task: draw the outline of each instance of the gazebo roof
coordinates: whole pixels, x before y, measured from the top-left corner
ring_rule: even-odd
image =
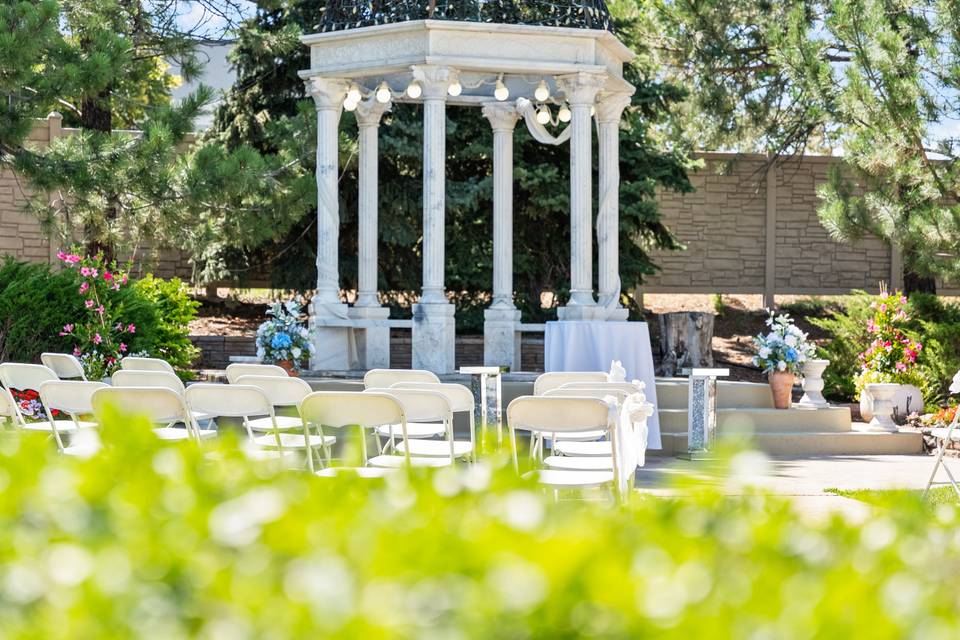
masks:
[[[612,31],[612,20],[604,0],[358,0],[328,0],[322,11],[322,17],[319,28],[320,32],[342,31],[357,28],[427,19],[467,22],[515,24],[603,30]]]

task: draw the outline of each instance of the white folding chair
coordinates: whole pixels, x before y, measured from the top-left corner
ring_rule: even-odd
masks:
[[[364,385],[365,389],[383,389],[388,388],[399,382],[416,382],[439,383],[440,381],[436,374],[426,370],[420,370],[412,369],[408,370],[400,369],[370,369],[364,376]]]
[[[289,448],[305,448],[304,442],[308,439],[311,443],[309,460],[310,470],[314,469],[312,455],[317,447],[312,443],[318,443],[323,452],[328,464],[332,461],[330,448],[336,443],[336,437],[324,435],[321,425],[317,425],[317,435],[310,434],[310,425],[299,416],[276,415],[276,409],[291,409],[297,412],[300,403],[313,391],[310,385],[302,379],[290,376],[258,375],[243,375],[236,379],[235,384],[258,387],[265,395],[274,409],[275,417],[256,418],[247,420],[246,424],[251,431],[256,432],[279,430],[283,441],[289,443]],[[292,433],[282,433],[302,429],[303,435]]]
[[[5,363],[0,365],[0,380],[7,390],[14,407],[14,422],[22,429],[29,431],[37,431],[46,433],[58,441],[58,446],[62,445],[59,436],[65,433],[72,433],[78,428],[91,428],[97,426],[94,422],[66,420],[61,419],[51,423],[50,413],[46,414],[45,418],[38,421],[28,421],[20,404],[13,400],[12,393],[14,389],[21,391],[32,390],[38,393],[41,385],[46,382],[59,380],[54,371],[43,365],[16,363]]]
[[[226,376],[229,384],[237,383],[239,378],[245,376],[268,376],[284,378],[289,377],[287,371],[277,365],[250,363],[234,363],[227,366],[226,371]]]
[[[125,370],[158,371],[164,371],[175,374],[175,370],[169,363],[162,359],[158,358],[128,356],[121,359],[121,368]]]
[[[611,447],[612,469],[599,470],[541,469],[537,471],[539,482],[555,489],[568,488],[583,488],[614,484],[616,494],[616,479],[618,472],[618,461],[615,424],[610,418],[610,408],[606,401],[598,398],[576,397],[521,396],[511,402],[507,410],[508,423],[515,468],[519,469],[516,440],[516,430],[521,429],[544,435],[564,433],[568,434],[589,430],[602,430],[615,445]]]
[[[632,394],[639,393],[645,397],[645,385],[642,381],[630,382],[614,382],[592,381],[575,381],[562,384],[559,388],[564,389],[608,389],[621,391],[627,394]]]
[[[160,439],[172,441],[184,441],[190,439],[198,441],[217,436],[217,431],[199,428],[188,407],[183,396],[168,388],[156,387],[107,387],[96,391],[92,398],[94,413],[98,421],[102,421],[105,412],[111,407],[130,415],[146,415],[155,425],[165,425],[154,428],[153,431]],[[187,427],[183,429],[171,425],[182,423]]]
[[[382,454],[369,458],[366,440],[366,430],[389,424],[400,425],[401,434],[406,436],[406,420],[404,408],[398,399],[391,394],[379,392],[366,392],[362,393],[329,391],[316,391],[307,396],[300,404],[299,412],[304,421],[332,429],[340,429],[355,426],[359,429],[362,461],[365,471],[355,470],[362,476],[378,476],[403,465],[422,466],[446,466],[449,462],[441,458],[413,458],[407,455],[402,456]],[[338,468],[329,468],[317,473],[326,476],[338,474]],[[370,471],[369,467],[381,468],[381,471]]]
[[[98,390],[109,386],[100,382],[63,380],[41,382],[38,392],[47,414],[48,422],[54,426],[53,434],[59,450],[66,455],[85,455],[95,452],[98,440],[95,435],[85,442],[76,442],[74,438],[80,433],[81,428],[93,424],[89,421],[82,421],[81,417],[94,415],[92,396]],[[70,446],[65,446],[57,425],[59,421],[54,419],[52,411],[59,411],[67,415],[74,425]],[[94,434],[94,430],[90,429],[90,434]]]
[[[87,380],[82,366],[78,358],[71,354],[46,352],[41,354],[41,363],[52,370],[62,380],[79,378],[82,382]]]
[[[937,444],[937,451],[935,463],[927,484],[922,495],[925,498],[930,489],[933,484],[937,471],[942,466],[948,477],[951,485],[960,499],[960,487],[947,465],[943,464],[943,458],[950,442],[960,442],[960,433],[956,429],[960,420],[960,410],[958,410],[948,427],[932,429],[931,434],[936,440]]]
[[[111,376],[112,385],[116,387],[156,387],[169,389],[183,396],[187,387],[176,374],[167,371],[153,370],[120,369]],[[200,412],[193,412],[193,417],[199,423],[206,422],[206,428],[210,427],[209,423],[214,416]]]
[[[17,415],[15,407],[15,403],[9,391],[4,387],[0,386],[0,418],[3,419],[1,424],[8,424],[13,425],[17,423]]]
[[[592,432],[570,435],[564,434],[552,434],[543,437],[550,440],[552,455],[544,459],[544,464],[561,468],[570,468],[579,465],[586,470],[593,465],[611,465],[611,441],[599,439],[604,436],[604,431],[597,430]],[[569,388],[565,386],[547,391],[543,397],[586,397],[603,399],[611,396],[618,404],[622,404],[628,395],[625,391],[614,388]],[[600,460],[592,461],[553,460],[559,457],[595,457]]]
[[[414,458],[445,458],[453,465],[455,459],[473,457],[474,441],[456,441],[453,432],[453,411],[447,395],[436,390],[392,388],[381,391],[396,397],[403,407],[407,420],[423,423],[443,423],[445,438],[442,440],[414,439],[405,439],[395,442],[396,433],[390,430],[390,444],[392,449],[409,455]]]
[[[436,383],[401,382],[393,384],[389,389],[414,389],[435,391],[445,396],[453,413],[467,413],[469,424],[471,448],[473,452],[472,458],[476,460],[475,415],[475,401],[472,391],[464,385],[453,383]],[[415,440],[418,436],[413,435],[414,431],[411,427],[411,422],[408,418],[408,437]]]
[[[543,395],[549,390],[560,387],[566,384],[580,382],[602,382],[606,383],[608,380],[608,374],[604,372],[591,372],[549,372],[541,374],[537,377],[534,383],[534,395],[539,396]]]

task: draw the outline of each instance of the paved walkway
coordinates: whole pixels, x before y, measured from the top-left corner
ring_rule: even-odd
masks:
[[[720,487],[724,493],[737,496],[753,486],[777,495],[790,497],[801,514],[815,518],[821,518],[838,512],[858,521],[870,513],[870,507],[859,501],[826,493],[825,489],[923,489],[935,462],[932,456],[869,455],[795,458],[767,457],[753,452],[739,455],[731,464],[730,473],[726,473],[708,461],[688,461],[671,458],[648,457],[644,468],[638,472],[636,485],[639,490],[658,495],[682,495],[682,485],[676,486],[675,482],[692,477]],[[960,476],[960,458],[944,459],[955,477]],[[947,483],[946,473],[941,468],[935,481]]]

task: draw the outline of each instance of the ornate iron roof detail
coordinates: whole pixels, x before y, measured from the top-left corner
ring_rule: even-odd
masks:
[[[613,32],[611,16],[604,0],[328,0],[322,12],[319,28],[321,32],[343,31],[356,28],[425,19],[491,23],[532,25],[605,30]]]

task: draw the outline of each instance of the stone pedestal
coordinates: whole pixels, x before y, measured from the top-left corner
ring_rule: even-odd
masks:
[[[804,394],[797,405],[802,408],[826,408],[830,406],[822,394],[824,387],[823,374],[826,368],[829,364],[829,360],[815,359],[805,363],[803,369],[803,386]]]
[[[519,335],[517,331],[521,317],[521,313],[518,309],[509,308],[489,308],[484,311],[484,367],[507,367],[510,371],[519,370],[520,362],[516,360],[516,355],[519,351],[518,346]]]
[[[390,328],[387,322],[390,311],[387,307],[360,307],[356,306],[349,309],[349,314],[352,319],[364,321],[364,326],[355,330],[357,353],[360,369],[365,370],[390,367]]]
[[[311,303],[309,310],[310,316],[308,325],[315,350],[310,360],[310,369],[315,370],[341,371],[358,369],[359,365],[354,330],[349,326],[348,307],[344,304]]]
[[[414,369],[424,369],[440,374],[453,372],[455,363],[455,306],[447,303],[421,303],[413,305],[412,346],[412,365]]]
[[[899,387],[899,384],[879,383],[865,385],[873,399],[873,416],[870,422],[863,426],[857,425],[855,429],[861,431],[896,433],[899,429],[893,419],[893,413],[894,409],[893,398]]]
[[[572,301],[566,305],[559,307],[557,310],[559,320],[604,320],[608,319],[608,309],[594,305],[573,304]]]

